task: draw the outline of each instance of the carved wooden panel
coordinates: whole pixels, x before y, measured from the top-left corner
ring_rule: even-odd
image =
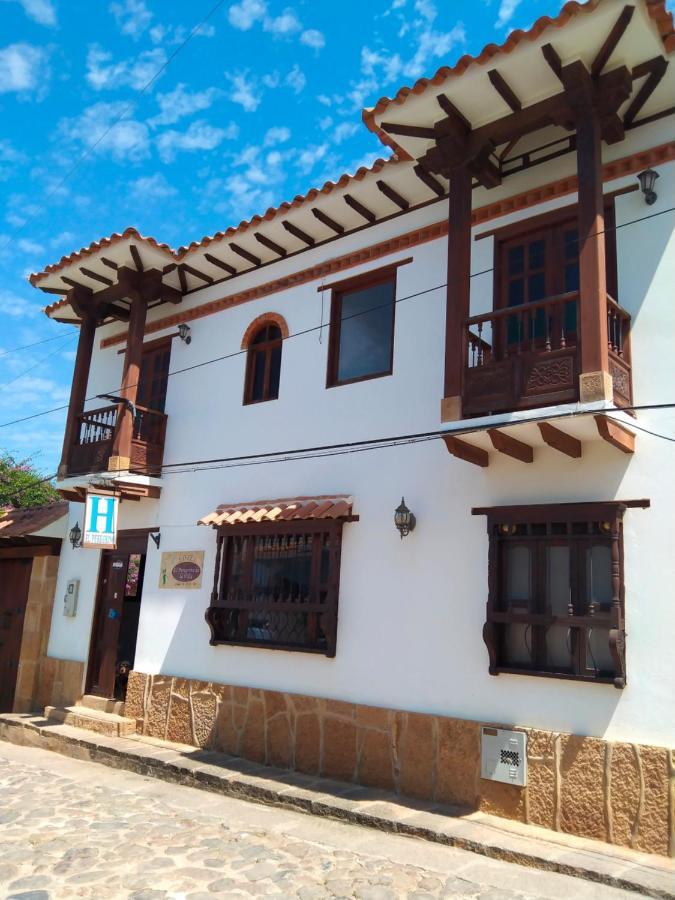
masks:
[[[625,360],[610,352],[609,355],[609,372],[612,377],[614,400],[617,405],[628,406],[632,405],[632,388],[631,371]]]

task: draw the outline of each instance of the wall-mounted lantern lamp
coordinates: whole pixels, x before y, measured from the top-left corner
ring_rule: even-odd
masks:
[[[78,522],[71,528],[69,534],[69,539],[73,549],[77,549],[81,546],[81,542],[82,532]]]
[[[404,497],[402,497],[401,503],[395,511],[394,521],[402,539],[415,529],[416,519],[414,515],[406,505]]]
[[[647,205],[653,205],[657,199],[657,195],[654,189],[655,182],[659,175],[656,171],[650,168],[641,172],[637,176],[640,184],[640,188],[644,196],[645,201]]]
[[[188,346],[191,342],[191,330],[190,326],[184,323],[178,324],[178,335],[183,342]]]

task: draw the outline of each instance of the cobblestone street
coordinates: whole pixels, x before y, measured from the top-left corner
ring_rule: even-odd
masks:
[[[354,897],[365,900],[444,897],[516,900],[531,898],[617,899],[636,895],[560,875],[540,872],[463,851],[203,792],[39,750],[0,743],[0,897],[27,900],[59,900],[63,898],[132,898],[136,899],[242,897],[271,895],[302,898]]]

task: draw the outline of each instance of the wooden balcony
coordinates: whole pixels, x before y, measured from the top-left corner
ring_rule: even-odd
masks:
[[[120,405],[112,405],[86,411],[77,417],[74,442],[67,451],[67,477],[107,471],[119,418]],[[145,475],[157,475],[161,474],[167,416],[161,412],[136,405],[131,442],[130,471]]]
[[[580,315],[578,292],[571,292],[520,306],[501,309],[468,318],[465,322],[465,354],[462,384],[462,415],[466,418],[502,412],[563,404],[579,400],[580,347],[583,336],[579,330]],[[630,332],[630,316],[609,295],[607,299],[609,367],[613,380],[614,399],[617,405],[628,406],[632,403],[629,336]]]

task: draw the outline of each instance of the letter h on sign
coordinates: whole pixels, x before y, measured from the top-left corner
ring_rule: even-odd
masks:
[[[86,498],[85,511],[85,525],[82,543],[82,547],[115,549],[116,545],[118,497],[88,493]]]

